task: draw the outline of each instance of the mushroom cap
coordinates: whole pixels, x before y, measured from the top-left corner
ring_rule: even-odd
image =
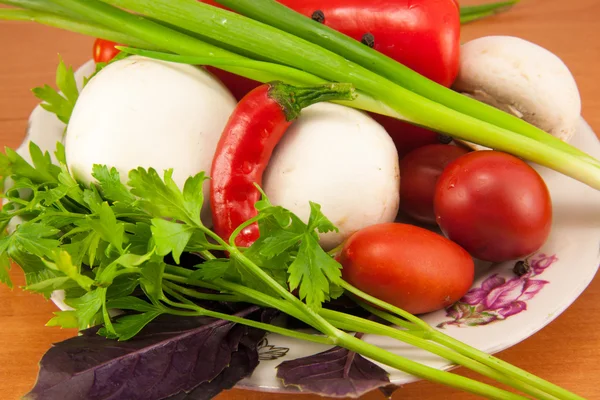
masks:
[[[117,169],[123,182],[127,183],[129,171],[138,167],[153,168],[162,176],[164,170],[172,168],[174,181],[182,189],[187,178],[203,171],[209,176],[212,161],[217,144],[225,125],[236,105],[235,99],[220,81],[204,69],[188,65],[160,61],[137,56],[133,56],[109,64],[90,80],[81,93],[72,113],[65,138],[65,148],[68,167],[76,178],[86,184],[92,181],[92,169],[94,164],[103,164]],[[202,210],[203,221],[207,224],[211,221],[208,197],[209,185],[205,182],[204,191],[206,200]]]
[[[264,189],[273,204],[285,207],[307,223],[310,213],[309,201],[320,204],[322,212],[339,228],[339,233],[331,232],[320,235],[320,244],[327,249],[335,247],[359,229],[379,223],[394,221],[399,209],[399,163],[397,151],[392,140],[383,127],[366,114],[351,108],[330,103],[319,103],[304,109],[298,120],[292,124],[274,151],[263,178]]]
[[[459,74],[454,84],[453,89],[517,116],[564,141],[568,141],[575,134],[581,111],[581,100],[575,80],[568,68],[560,58],[545,48],[520,38],[508,36],[487,36],[470,41],[464,44],[461,49]]]

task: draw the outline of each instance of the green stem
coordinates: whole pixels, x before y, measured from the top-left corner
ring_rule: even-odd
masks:
[[[380,335],[390,337],[408,344],[422,349],[439,356],[455,364],[463,366],[475,372],[521,391],[532,396],[536,399],[543,400],[556,400],[556,397],[552,396],[540,389],[531,385],[503,374],[495,369],[447,348],[431,342],[424,338],[419,337],[410,332],[400,330],[377,323],[366,319],[330,310],[323,310],[321,314],[330,321],[335,326],[342,329],[353,329],[361,332]]]
[[[331,338],[330,344],[336,344],[390,366],[422,378],[442,383],[474,393],[483,395],[493,399],[522,399],[524,398],[488,385],[429,367],[423,365],[408,359],[391,353],[357,339],[353,336],[340,332],[335,338]],[[235,292],[244,291],[240,294],[246,295],[262,304],[270,304],[288,314],[290,309],[286,302],[271,297],[243,286],[220,280],[214,283]],[[345,314],[322,309],[320,313],[326,317],[337,317],[338,314],[344,316],[339,323],[348,329],[356,330],[357,325],[353,324],[347,325],[344,319],[353,321],[368,321]],[[405,333],[408,340],[415,342],[419,338]],[[182,304],[177,306],[184,308],[192,309],[196,306]],[[401,335],[402,332],[389,327],[391,333]],[[372,322],[369,328],[377,327],[381,324]],[[448,351],[439,346],[440,351]],[[293,310],[291,315],[297,314]],[[209,316],[214,315],[203,314]]]
[[[425,333],[434,330],[431,326],[419,318],[397,307],[380,300],[356,288],[347,282],[340,279],[337,284],[345,290],[351,293],[355,296],[393,313],[398,315],[422,329]]]
[[[460,8],[460,20],[461,24],[465,24],[469,22],[491,16],[502,12],[506,12],[519,2],[519,0],[512,0],[510,1],[504,1],[488,4],[472,6],[465,6]]]
[[[73,18],[45,12],[31,10],[9,9],[0,9],[0,20],[29,21],[78,33],[93,37],[96,37],[115,42],[127,44],[133,46],[142,47],[150,49],[158,49],[158,47],[146,42],[130,36],[94,23],[77,20]]]
[[[282,81],[294,85],[311,85],[326,84],[328,81],[301,70],[287,66],[268,62],[242,58],[220,58],[205,56],[190,56],[138,49],[134,48],[116,46],[122,51],[129,54],[138,55],[159,60],[194,65],[207,65],[227,70],[233,67],[238,69],[238,75],[253,79],[265,83],[273,81]],[[333,100],[331,102],[350,107],[394,117],[398,117],[398,113],[382,102],[377,100],[361,91],[356,91],[356,96],[353,101]],[[241,72],[246,69],[264,73],[264,77],[260,79]]]
[[[323,309],[318,313],[330,322],[337,328],[352,330],[365,331],[371,333],[383,334],[424,349],[458,364],[463,365],[485,375],[524,391],[526,393],[540,395],[536,398],[554,400],[535,388],[523,383],[510,381],[496,372],[493,368],[483,366],[479,363],[470,360],[466,357],[420,338],[409,331],[405,332],[357,317],[329,310]],[[260,305],[277,309],[306,323],[311,323],[303,314],[283,300],[276,299],[268,295],[244,286],[222,280],[218,280],[213,283],[222,288],[246,297]],[[407,372],[412,373],[406,370],[402,369]]]
[[[347,334],[345,334],[339,338],[339,345],[347,349],[355,352],[376,361],[418,377],[483,396],[490,399],[509,400],[525,400],[525,397],[515,394],[506,391],[462,376],[439,370],[423,365],[401,356],[397,355]]]
[[[316,343],[327,345],[334,345],[334,341],[328,337],[304,333],[276,326],[271,324],[263,323],[248,319],[227,314],[211,311],[192,304],[177,303],[167,299],[162,300],[171,306],[195,311],[192,313],[185,313],[175,310],[169,310],[169,312],[177,315],[196,316],[205,316],[224,320],[275,333],[285,336]]]
[[[244,300],[238,296],[233,295],[219,294],[212,294],[199,292],[195,290],[189,289],[186,288],[171,282],[163,282],[168,288],[176,291],[184,295],[195,299],[204,300],[209,300],[227,302],[240,302]]]
[[[438,331],[434,331],[430,337],[432,341],[443,345],[457,352],[493,368],[512,378],[520,380],[534,386],[541,388],[546,392],[561,399],[570,400],[585,400],[585,399],[569,391],[540,378],[526,371],[477,349],[472,347]]]
[[[232,246],[236,246],[235,241],[236,239],[242,231],[251,225],[257,222],[263,218],[264,218],[264,214],[259,214],[247,220],[238,226],[232,233],[229,238],[229,244]]]
[[[343,83],[327,83],[316,86],[294,86],[281,82],[275,82],[270,85],[269,92],[269,97],[275,100],[282,108],[288,122],[296,119],[300,116],[301,110],[316,103],[334,100],[351,100],[355,98],[354,88],[351,84]]]

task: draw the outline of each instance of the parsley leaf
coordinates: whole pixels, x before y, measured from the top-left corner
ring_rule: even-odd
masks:
[[[154,320],[154,319],[163,314],[163,311],[158,310],[138,314],[126,315],[118,318],[116,322],[112,324],[115,333],[110,334],[106,328],[101,328],[98,333],[109,338],[117,338],[121,341],[129,340],[139,333],[145,326]]]
[[[152,225],[151,229],[154,241],[156,245],[156,250],[157,254],[164,256],[172,252],[173,254],[173,258],[177,264],[180,264],[180,257],[190,240],[195,229],[188,225],[169,221],[162,219],[156,218],[152,220]]]
[[[157,304],[164,296],[162,289],[162,281],[165,267],[165,263],[161,262],[149,262],[144,265],[141,271],[140,283],[145,293],[154,304]]]
[[[55,114],[64,124],[68,123],[79,94],[74,73],[72,67],[67,68],[62,59],[60,57],[56,75],[56,84],[61,93],[48,85],[41,87],[34,88],[32,91],[36,97],[42,101],[41,106],[46,110]]]
[[[308,223],[308,231],[312,231],[316,230],[321,233],[334,232],[339,232],[339,229],[322,213],[321,208],[319,204],[313,202],[309,202],[311,211]]]
[[[99,214],[99,219],[90,219],[89,222],[90,226],[97,232],[98,232],[103,240],[109,243],[117,249],[121,253],[123,250],[124,228],[124,223],[117,221],[113,211],[108,204],[109,203],[103,202]]]
[[[0,252],[0,283],[4,283],[5,284],[10,288],[14,287],[13,286],[9,273],[11,265],[10,264],[10,260],[7,253],[6,252],[2,252],[1,254]]]
[[[167,217],[185,222],[191,225],[201,226],[200,215],[203,199],[203,194],[202,190],[197,190],[206,178],[204,173],[202,172],[193,177],[188,178],[184,186],[184,193],[182,193],[172,178],[173,170],[169,169],[164,172],[164,182],[153,168],[147,170],[140,168],[130,171],[129,176],[129,185],[133,194],[139,197],[139,203],[155,217]]]
[[[79,329],[84,329],[89,326],[102,307],[104,301],[104,297],[106,289],[100,288],[87,293],[79,298],[71,299],[65,299],[66,304],[75,309]]]
[[[109,168],[103,165],[95,164],[93,168],[92,176],[98,181],[102,196],[112,202],[123,202],[128,204],[133,202],[135,199],[124,184],[120,181],[120,175],[116,168]]]
[[[51,257],[54,250],[59,246],[60,242],[55,239],[50,239],[50,237],[56,236],[60,230],[39,222],[26,222],[19,225],[15,231],[9,236],[4,237],[0,239],[0,252],[8,251],[10,256],[19,251],[24,251],[41,258],[44,257]]]
[[[341,275],[339,264],[328,255],[319,245],[318,241],[311,235],[306,235],[303,240],[297,256],[288,269],[289,277],[290,290],[294,290],[299,287],[299,291],[300,299],[305,300],[308,306],[316,310],[320,309],[322,303],[330,298],[330,280],[335,282]]]
[[[72,310],[64,311],[52,312],[55,316],[49,320],[46,324],[47,327],[77,328],[80,326],[77,319],[77,315],[76,311]]]
[[[54,263],[49,261],[43,260],[47,267],[51,269],[60,271],[66,275],[66,276],[74,281],[81,287],[87,291],[91,291],[91,288],[94,283],[93,279],[81,274],[80,267],[75,266],[72,261],[71,256],[67,251],[54,251]]]
[[[55,182],[57,181],[56,170],[56,166],[48,167],[48,169],[34,167],[15,151],[5,146],[5,154],[0,153],[0,176],[6,177],[9,176],[16,176],[29,179],[31,182],[41,184],[39,183]],[[34,142],[29,142],[29,148],[30,154],[38,154],[42,152]],[[38,159],[39,164],[44,165],[44,161],[42,159]]]
[[[218,279],[223,278],[230,269],[233,268],[232,261],[228,259],[215,259],[211,260],[208,260],[198,266],[199,269],[193,272],[190,276],[191,279],[195,279],[207,281],[212,281]]]

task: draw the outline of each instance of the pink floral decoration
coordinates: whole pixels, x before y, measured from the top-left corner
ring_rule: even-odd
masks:
[[[541,291],[548,281],[533,278],[539,276],[558,259],[555,255],[536,254],[525,261],[529,266],[528,272],[521,276],[517,276],[507,280],[495,273],[489,277],[478,287],[472,289],[456,303],[446,309],[447,315],[451,320],[438,324],[439,329],[448,325],[461,326],[475,326],[486,325],[496,321],[502,320],[526,310],[528,301]]]

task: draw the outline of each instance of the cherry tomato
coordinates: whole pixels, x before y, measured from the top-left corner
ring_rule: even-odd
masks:
[[[461,247],[444,237],[429,230],[411,225],[398,223],[386,223],[370,226],[358,231],[349,238],[337,258],[343,267],[342,272],[344,279],[361,290],[380,299],[414,314],[426,313],[444,308],[459,300],[471,287],[474,277],[474,263],[472,257]]]
[[[432,144],[414,150],[404,157],[400,163],[401,182],[400,191],[400,208],[404,213],[420,222],[435,224],[436,220],[433,205],[433,201],[437,180],[446,166],[452,161],[468,153],[466,149],[456,146],[440,144]]]
[[[108,62],[114,58],[120,51],[114,47],[120,44],[99,38],[95,40],[93,47],[93,58],[96,63],[104,62],[103,63]]]
[[[552,220],[552,204],[548,189],[542,178],[530,165],[518,158],[508,154],[496,151],[476,151],[463,156],[450,163],[439,178],[434,199],[434,208],[438,225],[449,239],[459,244],[475,257],[486,261],[499,262],[521,258],[538,250],[546,241],[550,232]]]

